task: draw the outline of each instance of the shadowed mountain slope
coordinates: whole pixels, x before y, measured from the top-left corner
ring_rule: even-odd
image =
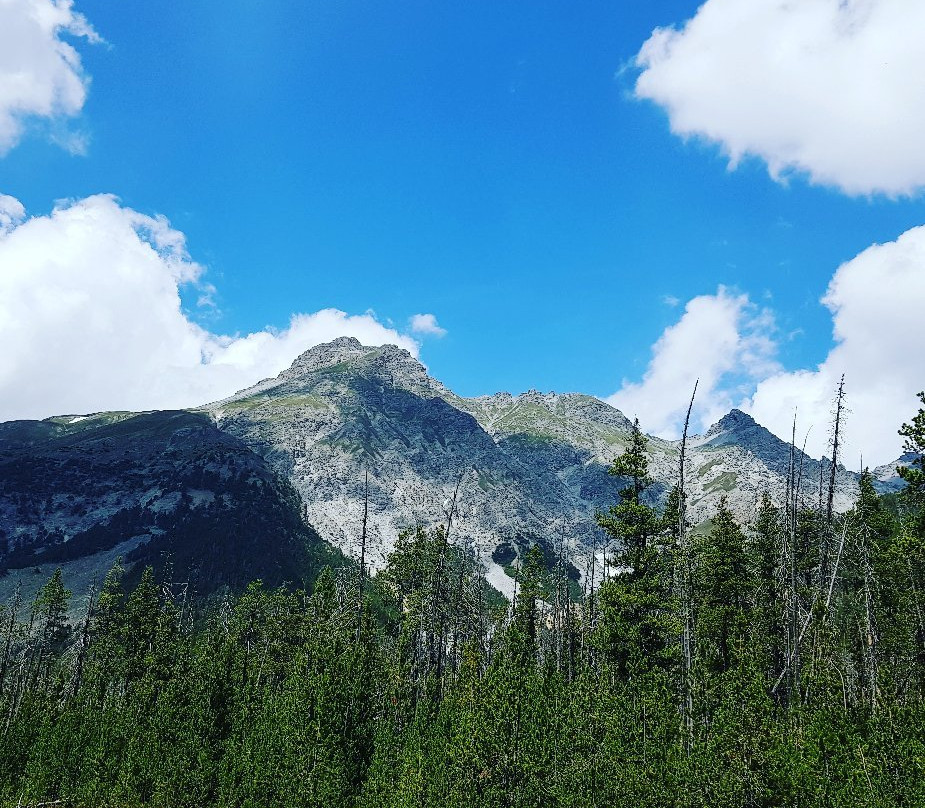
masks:
[[[81,561],[83,569],[96,558],[105,567],[119,554],[127,565],[168,568],[174,580],[187,582],[203,595],[225,585],[237,588],[258,577],[272,584],[310,577],[324,552],[319,537],[300,517],[300,503],[291,486],[239,440],[217,429],[208,415],[180,410],[139,414],[112,413],[0,424],[0,568],[12,571],[45,568]]]

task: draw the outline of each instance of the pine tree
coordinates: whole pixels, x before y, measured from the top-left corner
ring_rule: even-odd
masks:
[[[672,645],[673,625],[670,607],[670,568],[665,547],[669,543],[664,537],[666,523],[655,508],[644,501],[644,494],[653,482],[648,471],[647,440],[636,419],[626,449],[615,460],[609,470],[614,476],[628,478],[629,484],[620,491],[621,501],[606,513],[598,515],[598,522],[617,546],[614,555],[615,575],[603,584],[598,592],[599,618],[596,643],[618,678],[625,680],[637,673],[670,666],[674,658]],[[670,534],[674,527],[673,523],[667,528]]]
[[[761,665],[766,672],[769,688],[786,666],[788,610],[785,590],[789,580],[789,571],[785,555],[786,531],[783,515],[765,490],[762,495],[756,515],[750,529],[750,547],[755,580],[754,603],[756,611],[755,618],[755,632],[760,644]]]
[[[897,467],[897,472],[907,485],[903,495],[916,514],[916,524],[920,533],[925,533],[925,392],[920,392],[917,396],[923,405],[909,423],[903,424],[898,433],[904,438],[903,450],[915,456],[910,465]]]
[[[723,497],[710,529],[697,548],[697,557],[695,589],[698,609],[698,655],[705,675],[721,675],[741,661],[746,649],[752,615],[751,606],[754,596],[755,586],[743,532]]]
[[[62,650],[73,629],[67,618],[68,605],[72,593],[63,586],[61,569],[59,567],[37,595],[32,605],[33,623],[37,628],[38,635],[34,638],[32,652],[32,668],[31,681],[33,682],[47,675],[52,657]]]

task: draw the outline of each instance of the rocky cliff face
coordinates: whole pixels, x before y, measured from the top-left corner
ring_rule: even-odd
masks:
[[[455,491],[459,488],[452,529],[456,540],[470,544],[489,567],[489,579],[503,591],[510,587],[500,564],[514,549],[534,540],[565,543],[580,569],[588,548],[601,539],[593,514],[617,502],[621,481],[607,474],[607,467],[623,449],[632,424],[620,411],[586,395],[529,392],[515,396],[506,393],[463,399],[432,378],[409,353],[393,346],[367,348],[349,337],[307,351],[280,375],[206,408],[221,430],[239,438],[288,478],[302,497],[307,519],[321,535],[351,555],[357,552],[368,471],[370,559],[380,566],[402,528],[446,522]],[[690,438],[687,483],[694,520],[709,518],[723,495],[742,520],[749,518],[763,489],[781,500],[790,464],[790,448],[744,413],[734,410],[704,434]],[[651,468],[658,482],[652,496],[662,497],[677,480],[678,443],[651,438]],[[796,464],[806,501],[817,500],[820,471],[828,481],[828,466],[797,453]],[[839,468],[836,477],[836,507],[848,508],[856,492],[856,476]]]
[[[535,392],[461,398],[434,379],[409,353],[393,346],[365,347],[354,339],[344,338],[306,351],[282,374],[194,412],[112,413],[0,424],[0,569],[21,570],[93,557],[103,565],[121,554],[130,561],[161,564],[168,558],[210,585],[261,577],[274,582],[298,577],[314,563],[319,535],[356,558],[368,478],[368,558],[374,569],[382,566],[401,530],[447,522],[453,509],[451,539],[470,546],[486,564],[491,582],[504,592],[512,588],[504,566],[535,541],[566,549],[578,573],[603,537],[593,517],[617,502],[624,482],[606,473],[611,461],[624,450],[632,424],[620,411],[587,395]],[[764,489],[781,502],[791,462],[790,446],[735,409],[702,435],[689,438],[686,482],[693,521],[709,519],[723,495],[742,522],[749,520]],[[651,437],[649,443],[653,501],[662,499],[677,481],[679,444]],[[793,467],[807,505],[818,502],[820,479],[827,485],[831,466],[795,452]],[[857,492],[857,476],[840,468],[836,472],[836,508],[848,508]],[[898,485],[886,469],[877,484],[885,491]]]
[[[920,456],[916,453],[906,452],[894,461],[877,467],[872,472],[873,476],[881,485],[884,489],[898,491],[905,487],[905,483],[899,475],[897,469],[901,466],[912,467],[920,460]]]
[[[208,408],[222,430],[241,439],[291,480],[304,501],[306,518],[327,540],[355,555],[369,473],[369,557],[374,567],[381,565],[401,530],[416,524],[430,525],[447,521],[458,485],[452,530],[455,539],[470,544],[489,566],[492,582],[506,589],[508,581],[492,558],[498,548],[548,536],[552,525],[559,524],[569,543],[580,544],[595,530],[592,517],[599,501],[613,501],[618,487],[602,466],[590,464],[590,452],[559,437],[568,416],[547,403],[536,410],[549,416],[531,432],[521,429],[513,416],[517,401],[463,400],[429,377],[422,365],[401,349],[390,346],[365,350],[354,340],[345,339],[307,352],[275,380],[268,380]],[[478,418],[499,420],[492,431],[487,431]]]

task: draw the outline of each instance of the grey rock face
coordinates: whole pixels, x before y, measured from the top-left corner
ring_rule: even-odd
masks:
[[[460,487],[451,529],[456,540],[469,543],[490,566],[491,580],[507,589],[507,580],[490,558],[497,545],[529,536],[545,536],[558,519],[570,542],[586,541],[595,528],[592,517],[598,500],[614,501],[617,485],[601,465],[590,465],[590,452],[562,438],[570,415],[552,400],[539,404],[526,399],[464,401],[428,376],[423,367],[406,352],[393,347],[357,350],[358,343],[342,341],[307,352],[275,380],[263,383],[209,407],[219,427],[243,440],[289,478],[304,500],[308,521],[327,539],[349,553],[356,551],[365,491],[365,474],[369,472],[369,557],[374,567],[381,565],[401,530],[418,524],[429,525],[447,521],[457,483]],[[533,431],[524,430],[522,408],[528,412]],[[490,433],[477,416],[497,422]]]
[[[509,591],[510,581],[491,557],[499,545],[530,539],[564,542],[579,569],[584,569],[582,558],[601,537],[593,516],[617,502],[622,482],[607,473],[608,464],[623,450],[632,424],[620,411],[588,395],[535,392],[463,399],[432,378],[408,352],[392,346],[369,349],[354,339],[343,338],[303,353],[284,373],[207,407],[220,429],[238,437],[289,478],[304,501],[307,519],[321,535],[349,554],[357,554],[367,470],[369,477],[369,543],[373,567],[381,565],[403,528],[446,522],[455,489],[460,486],[451,531],[456,541],[470,544],[487,566],[492,584]],[[782,501],[790,462],[790,447],[743,413],[735,409],[703,435],[690,438],[686,480],[694,520],[709,518],[724,495],[741,520],[749,519],[763,490]],[[663,497],[677,481],[679,444],[651,437],[649,445],[656,497]],[[804,500],[817,498],[820,473],[828,480],[828,465],[795,453]],[[848,508],[856,493],[856,475],[837,469],[836,507]]]
[[[872,472],[873,477],[883,485],[886,489],[898,491],[905,487],[906,483],[898,474],[897,468],[901,466],[911,467],[919,459],[919,455],[907,451],[894,461],[877,467]]]
[[[747,521],[765,490],[777,502],[783,502],[791,461],[791,447],[740,410],[734,409],[702,435],[691,440],[692,458],[692,477],[687,481],[691,492],[695,519],[706,519],[714,512],[720,497],[727,496],[730,506],[741,520]],[[801,501],[808,506],[818,504],[821,492],[826,493],[831,473],[831,463],[828,459],[814,460],[797,448],[793,453],[793,475],[800,492]],[[848,509],[856,499],[858,476],[840,465],[836,468],[834,506],[839,512]]]
[[[626,445],[633,424],[619,411],[589,395],[536,392],[461,398],[437,381],[406,351],[393,346],[365,347],[350,337],[305,351],[284,373],[193,412],[113,413],[0,424],[0,565],[16,570],[114,552],[121,546],[146,563],[168,552],[212,581],[293,580],[312,567],[316,533],[356,558],[368,475],[369,520],[367,558],[374,569],[381,567],[403,529],[452,521],[451,540],[470,546],[484,562],[491,584],[509,593],[512,583],[503,570],[515,551],[537,541],[564,548],[579,571],[604,540],[594,516],[617,502],[624,482],[606,471]],[[827,487],[831,465],[796,452],[743,412],[733,410],[702,435],[689,438],[685,483],[694,522],[710,518],[723,496],[742,522],[749,521],[764,490],[780,503],[791,471],[808,506],[819,502],[820,483]],[[650,491],[653,502],[662,501],[678,479],[679,443],[650,437],[650,469],[657,482]],[[836,468],[835,506],[848,509],[857,494],[857,476]],[[878,468],[880,490],[896,490],[895,472]]]

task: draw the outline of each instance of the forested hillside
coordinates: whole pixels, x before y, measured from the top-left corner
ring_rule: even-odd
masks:
[[[56,572],[32,603],[11,602],[0,616],[0,796],[6,805],[129,806],[750,806],[892,806],[925,804],[925,469],[920,458],[903,471],[905,492],[881,497],[865,473],[856,506],[841,516],[821,498],[805,502],[794,479],[781,503],[766,496],[752,522],[742,526],[724,505],[704,529],[690,530],[683,485],[674,489],[664,510],[650,505],[647,441],[636,426],[610,472],[628,483],[599,522],[617,549],[577,587],[552,535],[516,563],[514,602],[505,604],[486,586],[482,565],[453,543],[453,507],[444,526],[404,533],[381,573],[369,579],[362,564],[324,571],[311,591],[261,586],[197,606],[150,571],[129,587],[114,568],[75,622],[68,621],[69,595]],[[925,448],[925,409],[900,430],[917,458]]]

